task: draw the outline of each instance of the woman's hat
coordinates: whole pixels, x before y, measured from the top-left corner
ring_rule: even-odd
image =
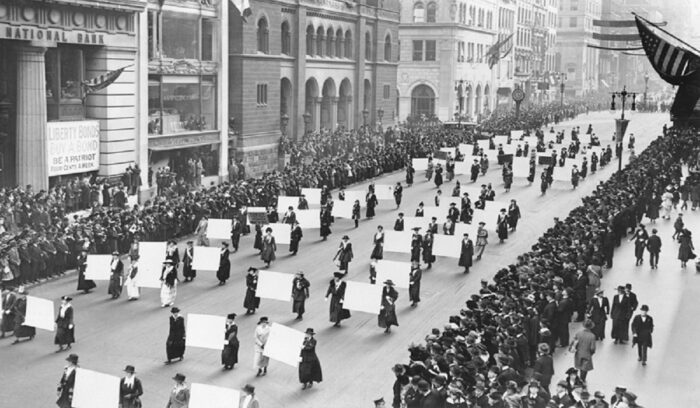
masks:
[[[62,300],[69,302],[73,300],[72,297],[68,296],[62,296],[61,299]]]
[[[120,255],[118,251],[113,251],[112,254],[114,256],[118,256]]]
[[[648,305],[642,305],[640,309],[642,311],[649,311],[649,309]]]
[[[578,369],[577,371],[574,367],[569,368],[566,372],[567,375],[573,374],[577,374],[578,373]]]
[[[180,382],[184,382],[186,378],[185,375],[184,375],[180,373],[176,373],[174,377],[171,378],[174,380]]]
[[[77,354],[70,354],[66,359],[66,361],[68,361],[74,364],[78,364],[78,362],[79,358]]]
[[[177,307],[172,307],[171,309],[171,313],[179,313],[180,311],[181,310]]]
[[[341,238],[344,240],[349,240],[349,236],[345,235]]]
[[[124,370],[125,372],[133,374],[134,372],[135,374],[135,370],[134,366],[130,365],[127,365]]]
[[[307,328],[305,332],[305,334],[315,335],[314,329],[312,328]]]
[[[272,228],[268,227],[269,228],[266,228],[265,232],[272,232],[273,231]]]
[[[391,279],[387,279],[387,280],[383,282],[383,284],[391,286],[394,286],[394,284],[392,280]]]
[[[333,274],[334,278],[343,278],[344,276],[345,275],[341,272],[334,272]]]
[[[255,387],[249,384],[247,384],[243,387],[243,391],[246,393],[250,394],[254,394],[255,390]]]
[[[269,322],[269,321],[268,317],[261,317],[259,320],[258,324],[265,323]]]
[[[585,320],[585,321],[583,325],[584,327],[585,328],[590,330],[590,329],[594,328],[595,324],[592,320],[589,319]]]
[[[237,316],[237,314],[235,313],[231,313],[227,315],[227,319],[232,320],[234,320]]]

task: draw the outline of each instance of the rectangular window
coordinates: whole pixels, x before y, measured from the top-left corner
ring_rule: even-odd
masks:
[[[384,85],[383,88],[383,99],[390,99],[391,91],[391,86],[389,85]]]
[[[184,59],[200,59],[199,28],[199,16],[168,11],[163,11],[162,22],[162,47],[163,57],[167,58]]]
[[[45,74],[47,113],[48,120],[80,120],[85,118],[85,110],[83,104],[83,90],[80,83],[85,79],[84,53],[82,49],[68,45],[59,45],[58,47],[47,50],[45,57]]]
[[[413,43],[413,61],[422,61],[423,59],[423,41],[414,40]]]
[[[434,40],[426,40],[425,43],[425,61],[435,61],[436,59],[436,41]]]
[[[201,50],[201,59],[205,61],[210,61],[214,60],[214,38],[213,34],[215,30],[215,21],[208,19],[203,19],[201,26],[202,39]]]
[[[570,17],[569,24],[570,27],[576,27],[577,25],[577,17]]]
[[[267,84],[258,84],[257,87],[257,105],[260,106],[267,106]]]
[[[216,87],[214,77],[184,76],[150,76],[148,86],[148,103],[149,113],[148,134],[171,134],[201,131],[216,129]]]

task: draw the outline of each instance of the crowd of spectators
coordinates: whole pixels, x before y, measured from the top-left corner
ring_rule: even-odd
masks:
[[[617,172],[608,181],[600,183],[591,195],[583,198],[583,204],[572,210],[566,219],[558,219],[532,247],[531,251],[518,256],[516,262],[498,271],[492,282],[482,281],[482,290],[470,297],[459,312],[451,316],[443,327],[433,329],[422,344],[409,346],[410,360],[407,364],[397,364],[393,370],[396,375],[393,407],[423,408],[432,407],[501,407],[505,408],[556,407],[606,407],[604,393],[588,389],[585,381],[573,367],[565,373],[554,373],[550,358],[555,348],[569,346],[569,322],[585,320],[585,306],[599,285],[605,267],[611,267],[614,248],[631,232],[647,212],[658,214],[658,202],[654,197],[660,196],[668,187],[680,183],[682,163],[695,169],[700,151],[700,138],[694,129],[670,128],[654,141],[621,172]],[[613,400],[618,408],[637,407],[637,395],[622,387],[615,390]],[[551,380],[556,374],[563,381]],[[563,309],[557,305],[571,306]]]

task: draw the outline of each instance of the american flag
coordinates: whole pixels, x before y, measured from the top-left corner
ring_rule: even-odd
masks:
[[[654,68],[665,81],[673,85],[678,85],[684,81],[688,75],[696,71],[700,66],[700,57],[693,53],[662,38],[649,27],[646,23],[635,17],[644,50],[650,62]]]

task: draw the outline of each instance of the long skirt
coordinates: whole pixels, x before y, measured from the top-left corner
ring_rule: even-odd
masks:
[[[36,332],[35,328],[31,326],[27,326],[23,325],[20,323],[16,322],[14,328],[14,336],[19,339],[22,338],[31,337],[35,336]]]
[[[172,287],[170,287],[164,283],[161,286],[160,294],[161,304],[164,305],[171,305],[174,303],[177,293],[177,281],[175,281]]]
[[[221,356],[221,364],[227,366],[231,366],[238,363],[238,358],[239,344],[237,340],[234,344],[227,344],[222,351]]]
[[[140,290],[138,286],[137,285],[136,279],[128,278],[126,279],[125,286],[127,291],[127,295],[128,299],[138,299],[140,296]]]
[[[85,273],[84,271],[80,271],[79,273],[77,290],[90,290],[96,287],[95,281],[91,280],[85,279]]]
[[[183,264],[183,276],[186,278],[195,278],[196,276],[196,270],[192,269],[192,264],[188,262]]]
[[[75,342],[74,329],[71,329],[58,327],[55,336],[54,340],[54,344],[59,345],[69,345]]]
[[[305,300],[296,300],[296,298],[293,302],[293,313],[301,314],[305,313]]]
[[[299,374],[299,381],[303,384],[313,382],[322,382],[322,372],[320,362],[315,353],[316,352],[303,352],[302,361],[300,362],[298,370]]]
[[[256,291],[253,289],[247,288],[246,293],[244,300],[244,304],[243,305],[245,309],[250,310],[254,310],[258,308],[259,308],[260,302],[260,298],[255,296]]]
[[[0,323],[0,332],[12,332],[14,329],[14,320],[15,316],[14,313],[6,313],[8,314],[3,313],[2,316],[2,320]]]
[[[385,308],[381,310],[378,316],[378,326],[382,328],[387,328],[393,326],[391,325],[399,326],[397,318],[395,311],[395,306],[394,305],[390,306],[385,306]]]
[[[629,341],[629,333],[628,329],[629,323],[629,318],[612,318],[612,326],[611,337],[616,340]]]
[[[263,355],[263,349],[261,349],[256,346],[254,354],[254,368],[257,369],[266,368],[269,364],[269,357]]]
[[[416,281],[416,282],[409,286],[409,300],[412,302],[420,302],[420,281]]]
[[[378,260],[383,259],[383,246],[381,245],[375,245],[370,257],[372,259],[376,259]]]
[[[179,358],[182,358],[184,355],[186,344],[184,339],[180,339],[172,340],[169,339],[166,343],[166,353],[168,360]]]
[[[119,298],[122,292],[122,279],[121,275],[112,274],[110,278],[108,289],[108,294],[114,298]]]

